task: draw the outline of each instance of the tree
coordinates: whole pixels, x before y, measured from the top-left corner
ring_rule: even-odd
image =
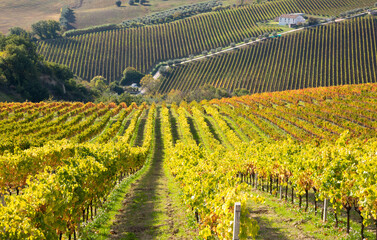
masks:
[[[36,52],[36,47],[30,40],[24,37],[15,35],[11,35],[8,37],[4,37],[0,34],[0,75],[1,81],[6,83],[6,87],[13,89],[22,96],[32,101],[40,101],[47,98],[48,96],[47,90],[44,88],[39,80],[39,66],[40,59]]]
[[[75,11],[70,8],[66,6],[62,8],[61,13],[61,18],[65,18],[69,23],[75,23],[76,21],[76,17],[74,12]]]
[[[233,94],[236,96],[240,96],[249,95],[250,93],[250,91],[246,89],[242,88],[240,89],[238,89],[234,90]]]
[[[184,100],[185,94],[179,90],[172,90],[168,93],[166,101],[169,103],[179,103]]]
[[[62,28],[67,30],[75,28],[70,24],[72,24],[76,22],[76,17],[74,11],[70,8],[66,6],[61,9],[61,16],[59,20],[60,24],[62,27]]]
[[[120,86],[119,85],[117,82],[112,82],[109,87],[110,87],[110,90],[118,94],[118,95],[122,95],[120,94],[124,93],[124,89]]]
[[[43,20],[33,24],[32,27],[33,33],[37,35],[40,39],[46,39],[55,38],[59,36],[59,33],[57,33],[61,30],[59,22],[52,20],[46,20],[48,21]]]
[[[122,3],[121,2],[120,0],[117,0],[115,3],[117,7],[120,7]]]
[[[166,77],[167,76],[168,76],[170,72],[169,71],[168,67],[166,66],[161,66],[159,69],[159,71],[161,75]]]
[[[123,76],[119,84],[123,86],[130,85],[133,83],[135,83],[140,84],[140,80],[144,77],[144,74],[141,73],[134,68],[132,67],[128,67],[124,70],[123,75]]]
[[[129,5],[134,5],[135,1],[134,3],[134,0],[129,0]]]
[[[103,92],[107,89],[107,85],[106,84],[107,80],[102,76],[95,76],[90,82],[91,87],[92,87],[97,90],[101,92]]]
[[[160,85],[160,79],[154,79],[152,75],[147,75],[143,77],[140,82],[142,89],[145,90],[145,93],[148,94],[152,95],[157,92]]]
[[[27,31],[20,27],[14,27],[9,29],[9,35],[15,35],[27,38],[30,38],[31,37],[29,32],[27,32]]]
[[[310,17],[309,17],[308,21],[308,25],[311,25],[309,26],[313,25],[317,25],[319,23],[319,19],[318,18]]]
[[[167,63],[168,66],[172,66],[174,63],[174,61],[172,60],[168,60]]]

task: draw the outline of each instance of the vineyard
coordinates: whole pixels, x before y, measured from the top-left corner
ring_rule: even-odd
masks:
[[[327,0],[306,1],[290,0],[280,0],[257,5],[247,6],[214,12],[204,14],[170,23],[131,29],[118,29],[75,36],[73,37],[42,41],[38,42],[38,52],[43,55],[45,60],[64,64],[70,67],[74,73],[84,79],[89,80],[98,75],[102,75],[110,82],[120,79],[123,71],[126,67],[134,67],[145,73],[151,70],[158,62],[178,58],[187,57],[192,54],[197,54],[203,51],[226,46],[233,42],[241,42],[246,38],[255,37],[265,32],[271,32],[280,28],[274,27],[259,27],[256,22],[274,18],[284,13],[295,12],[303,12],[309,14],[336,15],[346,10],[374,5],[375,0],[339,0],[335,1]]]
[[[333,86],[347,84],[354,84],[376,82],[377,78],[377,57],[375,53],[377,49],[376,40],[377,18],[359,18],[302,31],[293,35],[268,40],[262,43],[245,48],[239,49],[227,54],[213,56],[201,61],[197,61],[173,67],[171,72],[160,88],[160,93],[167,93],[174,89],[186,92],[193,90],[201,86],[208,85],[225,88],[231,91],[242,88],[247,89],[252,93],[279,91],[312,87]]]
[[[377,121],[377,84],[363,84],[259,94],[243,97],[208,101],[157,106],[153,105],[127,105],[80,103],[0,103],[0,132],[2,136],[0,162],[0,186],[1,192],[0,219],[0,239],[51,239],[76,237],[81,224],[93,218],[106,199],[110,191],[119,181],[140,169],[147,160],[155,141],[162,141],[166,160],[165,167],[170,170],[182,189],[182,199],[186,206],[196,214],[201,234],[204,238],[213,235],[229,240],[234,202],[242,202],[241,239],[251,235],[255,237],[258,231],[258,222],[248,217],[247,200],[262,201],[253,191],[252,186],[275,192],[281,185],[284,189],[283,196],[287,201],[298,197],[301,205],[302,198],[306,196],[305,210],[309,205],[308,192],[316,195],[315,211],[320,211],[319,202],[330,198],[334,212],[339,215],[344,207],[349,216],[351,208],[356,208],[366,225],[374,222],[376,213],[374,169]],[[155,140],[155,134],[162,135],[162,140]],[[157,121],[161,127],[155,128]]]

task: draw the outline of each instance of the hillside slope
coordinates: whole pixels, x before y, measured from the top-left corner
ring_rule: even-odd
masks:
[[[197,61],[174,67],[168,77],[163,83],[160,89],[160,93],[167,93],[174,89],[180,90],[185,92],[194,90],[201,86],[208,85],[225,88],[232,91],[241,88],[247,89],[252,93],[279,91],[302,88],[377,82],[377,43],[377,18],[366,17],[327,25],[302,31],[293,35],[285,36],[278,39],[270,39],[264,42],[224,54],[206,58],[205,60]]]
[[[375,0],[339,0],[335,1],[325,0],[305,0],[301,1],[293,0],[280,0],[261,4],[248,6],[204,14],[171,23],[131,29],[120,29],[81,35],[73,37],[39,42],[38,52],[44,56],[45,60],[68,65],[74,73],[87,80],[99,75],[106,77],[110,82],[120,78],[123,71],[126,67],[134,67],[145,73],[151,70],[155,64],[161,61],[185,57],[215,48],[228,46],[232,42],[241,42],[247,37],[258,36],[263,32],[276,30],[278,28],[261,28],[255,23],[274,18],[284,13],[295,12],[302,12],[310,14],[336,15],[343,11],[359,7],[372,6]]]

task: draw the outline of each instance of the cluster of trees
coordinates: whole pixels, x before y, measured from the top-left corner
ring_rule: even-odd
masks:
[[[343,18],[348,17],[352,17],[350,16],[355,15],[361,13],[369,8],[362,9],[364,8],[358,8],[356,9],[350,10],[339,14],[339,16]]]
[[[9,35],[15,35],[29,39],[33,40],[37,40],[37,38],[42,39],[50,39],[57,38],[61,36],[61,30],[62,30],[59,22],[52,20],[43,20],[32,24],[32,31],[27,31],[22,28],[18,27],[14,27],[9,29]]]
[[[56,38],[59,36],[60,36],[61,27],[59,22],[52,20],[43,20],[32,24],[32,33],[36,35],[41,39],[51,39]]]
[[[17,32],[17,34],[11,34],[7,36],[0,34],[0,90],[9,95],[16,95],[23,99],[33,101],[41,101],[52,97],[57,100],[91,101],[93,96],[89,90],[77,83],[71,70],[65,66],[53,63],[44,62],[42,57],[37,54],[35,45],[25,33],[19,29],[14,29],[10,32]]]
[[[148,1],[144,0],[130,0],[128,1],[129,5],[134,5],[136,3],[144,4]]]
[[[61,9],[61,16],[59,20],[61,27],[65,30],[70,30],[75,28],[71,25],[75,23],[76,23],[76,18],[75,14],[73,10],[67,6],[66,6]]]
[[[179,7],[156,13],[151,15],[130,20],[125,21],[121,24],[125,27],[134,27],[146,25],[150,25],[155,24],[164,23],[191,16],[201,13],[212,11],[216,7],[222,6],[222,2],[218,0],[211,0],[211,1],[200,3],[193,4]],[[132,1],[134,0],[129,0]]]

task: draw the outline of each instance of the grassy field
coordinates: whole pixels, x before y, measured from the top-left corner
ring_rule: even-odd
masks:
[[[17,1],[9,0],[0,0],[0,8],[3,14],[0,15],[0,32],[7,33],[8,29],[12,27],[18,26],[29,29],[32,23],[45,19],[50,19],[59,20],[61,7],[67,5],[71,7],[75,10],[77,19],[76,27],[81,28],[109,23],[119,23],[126,19],[129,19],[176,7],[193,3],[203,2],[203,0],[150,0],[144,5],[140,5],[136,4],[133,6],[128,5],[128,0],[122,0],[122,7],[116,7],[114,3],[116,0],[32,0],[21,0]],[[238,2],[240,0],[228,0],[224,3],[229,4]],[[252,0],[246,0],[245,3],[254,1]]]

